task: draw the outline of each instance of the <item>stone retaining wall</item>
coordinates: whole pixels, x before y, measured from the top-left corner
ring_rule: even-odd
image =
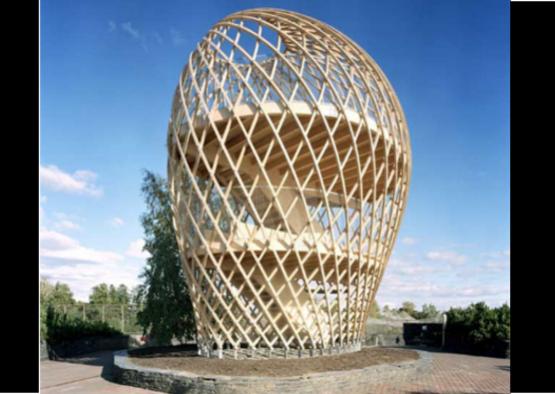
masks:
[[[414,361],[378,365],[356,370],[346,371],[335,371],[292,377],[250,377],[228,376],[200,376],[192,373],[143,367],[132,362],[125,351],[114,352],[114,365],[113,376],[116,381],[123,384],[171,393],[217,394],[222,393],[262,393],[266,394],[281,393],[347,393],[352,394],[367,393],[367,385],[385,382],[401,376],[405,379],[415,378],[429,368],[432,356],[429,352],[418,351],[420,358]]]

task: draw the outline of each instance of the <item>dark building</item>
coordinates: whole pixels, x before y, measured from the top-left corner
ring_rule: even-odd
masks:
[[[407,322],[403,324],[403,337],[406,345],[421,345],[435,347],[442,347],[442,330],[443,324],[435,322]]]

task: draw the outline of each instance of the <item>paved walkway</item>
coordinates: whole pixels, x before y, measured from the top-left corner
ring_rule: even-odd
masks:
[[[112,352],[98,352],[64,361],[41,361],[40,372],[40,393],[81,393],[85,394],[94,393],[155,393],[157,392],[117,384],[110,381],[111,366],[113,365],[113,357]]]
[[[450,353],[432,352],[433,359],[430,371],[417,379],[401,376],[387,384],[382,384],[368,387],[368,393],[424,393],[428,394],[437,393],[509,393],[510,369],[510,360]],[[99,352],[65,361],[41,361],[41,393],[154,393],[156,392],[117,384],[109,381],[113,361],[111,352]]]
[[[431,367],[428,373],[416,378],[405,378],[401,376],[388,384],[382,384],[369,387],[369,393],[456,393],[460,394],[473,393],[510,393],[510,360],[506,359],[476,356],[452,353],[433,352]]]

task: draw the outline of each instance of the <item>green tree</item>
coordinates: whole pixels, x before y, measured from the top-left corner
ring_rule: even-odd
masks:
[[[422,310],[423,318],[427,319],[431,319],[436,318],[439,314],[439,312],[436,307],[432,304],[425,304],[422,306]]]
[[[402,306],[399,310],[399,312],[404,312],[410,315],[411,316],[413,316],[415,311],[415,304],[409,301],[404,301],[406,302],[403,302]]]
[[[378,304],[376,300],[374,299],[369,312],[369,317],[374,318],[378,318],[380,315],[380,309]]]
[[[108,299],[110,304],[117,304],[118,302],[117,303],[118,296],[116,288],[113,284],[110,284],[109,287],[108,295]]]
[[[116,290],[115,301],[117,304],[121,304],[128,305],[130,301],[130,298],[129,293],[127,288],[124,284],[120,284]]]
[[[510,307],[506,304],[504,304],[500,307],[495,309],[495,321],[493,329],[495,337],[504,340],[510,340]]]
[[[54,287],[45,277],[41,277],[40,280],[40,316],[40,336],[41,340],[46,339],[47,335],[47,312],[49,305],[50,295],[52,294]]]
[[[416,319],[434,319],[438,317],[439,313],[439,312],[436,307],[432,304],[424,304],[421,311],[413,311],[412,316]]]
[[[143,309],[137,315],[138,322],[143,328],[144,333],[154,338],[160,343],[170,343],[172,338],[182,339],[192,339],[195,331],[193,311],[184,276],[172,220],[171,199],[168,191],[167,182],[162,178],[146,170],[143,180],[142,190],[148,210],[141,218],[145,236],[145,244],[144,249],[150,253],[146,266],[141,276],[143,282],[139,287],[137,297],[143,301]]]
[[[455,349],[486,354],[499,353],[502,348],[502,344],[510,339],[510,308],[506,304],[498,308],[489,308],[484,302],[480,302],[465,308],[451,308],[447,313],[447,323],[446,338],[448,347]]]
[[[49,305],[70,305],[75,304],[75,300],[71,291],[68,285],[60,282],[56,282],[53,286],[47,279],[43,277],[40,281],[40,301],[41,307]]]
[[[112,284],[102,283],[98,285],[93,287],[92,292],[89,297],[89,302],[92,304],[122,304],[126,305],[130,303],[130,298],[129,293],[127,288],[124,284],[120,284],[117,288]]]
[[[110,289],[107,283],[102,283],[92,288],[92,292],[89,296],[89,302],[92,304],[111,304]]]
[[[46,339],[48,334],[47,321],[47,310],[64,305],[72,305],[76,303],[72,293],[68,285],[63,283],[57,282],[54,285],[48,281],[45,277],[41,277],[40,282],[40,292],[39,290],[40,298],[39,302],[40,304],[40,320],[41,324],[40,329],[40,335],[42,339]]]
[[[48,339],[48,343],[55,344],[60,342],[69,341],[89,337],[109,337],[123,334],[117,329],[112,327],[107,323],[98,321],[86,320],[76,317],[71,317],[56,310],[52,305],[48,305],[45,312],[45,325],[47,329]]]
[[[57,282],[54,286],[53,290],[50,296],[50,303],[57,305],[70,305],[75,304],[75,300],[71,291],[68,285],[63,283]]]
[[[41,277],[40,280],[40,301],[41,307],[46,304],[49,299],[50,299],[50,295],[52,294],[54,287],[45,277]]]
[[[136,286],[131,289],[131,290],[129,294],[130,302],[134,304],[139,306],[143,305],[144,301],[144,295],[141,291],[141,286]]]

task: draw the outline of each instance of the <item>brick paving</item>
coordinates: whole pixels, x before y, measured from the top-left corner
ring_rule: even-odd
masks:
[[[401,371],[398,377],[388,383],[368,386],[368,393],[457,393],[461,394],[470,393],[510,393],[510,359],[483,357],[451,353],[433,352],[430,368],[427,372],[417,378],[406,376]],[[41,361],[41,393],[156,393],[152,391],[117,384],[110,381],[110,371],[113,360],[111,352],[100,352],[66,361]]]
[[[368,393],[424,393],[428,394],[437,393],[510,393],[510,360],[506,359],[476,356],[452,353],[434,352],[431,365],[428,372],[417,378],[405,378],[401,376],[390,383],[368,386]]]

